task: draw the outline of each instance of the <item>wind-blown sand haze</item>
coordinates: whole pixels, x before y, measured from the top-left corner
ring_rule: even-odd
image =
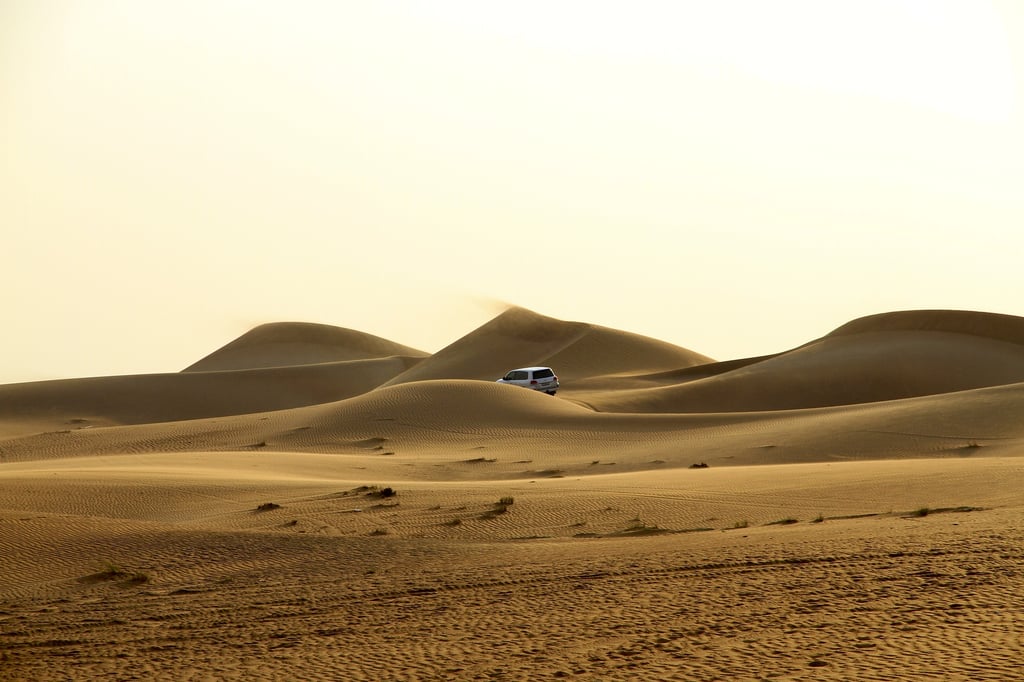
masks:
[[[1019,680],[1024,651],[1024,524],[1024,318],[971,311],[903,311],[860,318],[788,352],[724,361],[637,334],[512,308],[433,354],[339,326],[284,322],[260,326],[178,372],[0,385],[0,680],[119,679],[529,680],[554,677],[599,680]],[[554,397],[494,382],[511,367],[553,366],[563,386]]]

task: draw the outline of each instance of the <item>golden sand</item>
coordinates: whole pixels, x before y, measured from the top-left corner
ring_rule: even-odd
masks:
[[[723,362],[643,336],[512,309],[433,355],[346,328],[290,323],[261,326],[178,373],[60,380],[0,386],[0,680],[134,679],[528,680],[558,677],[593,680],[1021,680],[1024,651],[1024,318],[958,311],[916,311],[863,318],[787,353]],[[537,364],[554,366],[563,386],[555,398],[493,382],[509,368]]]

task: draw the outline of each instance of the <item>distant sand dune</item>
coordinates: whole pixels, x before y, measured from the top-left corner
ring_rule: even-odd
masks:
[[[426,357],[428,353],[362,332],[322,324],[287,322],[261,325],[188,367],[183,372],[216,371],[261,368],[386,358],[391,356]]]
[[[636,412],[704,412],[777,410],[876,402],[1024,381],[1024,330],[1018,336],[1007,332],[1019,329],[1001,319],[979,314],[956,314],[950,319],[953,324],[941,325],[947,318],[936,312],[926,316],[882,317],[875,320],[878,324],[851,324],[834,333],[789,352],[712,374],[714,366],[697,369],[689,375],[678,374],[681,383],[612,392],[585,392],[572,396],[601,411]],[[997,328],[1002,333],[989,337],[979,332]],[[921,328],[913,331],[906,322],[921,322]],[[947,329],[973,329],[972,333],[947,331]],[[700,376],[701,369],[710,376]]]
[[[911,310],[876,314],[851,321],[831,332],[828,336],[838,336],[868,332],[895,331],[928,331],[945,332],[971,335],[1018,344],[1024,343],[1024,318],[1002,314],[955,310]]]
[[[512,308],[438,352],[428,359],[388,382],[389,385],[431,379],[449,379],[453,378],[495,380],[512,368],[538,365],[553,366],[562,380],[567,381],[597,375],[672,369],[711,362],[710,358],[664,342],[629,333],[578,322],[566,322],[543,316],[521,308]]]

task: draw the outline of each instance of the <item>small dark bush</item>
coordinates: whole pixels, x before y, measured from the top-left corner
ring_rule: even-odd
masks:
[[[112,562],[105,562],[103,570],[89,577],[89,579],[98,580],[125,580],[130,583],[135,584],[140,584],[149,582],[150,578],[149,574],[142,572],[131,572],[124,569],[118,565]]]
[[[365,491],[367,497],[390,498],[398,494],[393,488],[389,487],[380,488],[376,486],[364,486],[355,490],[360,491]]]
[[[104,579],[113,579],[128,576],[127,572],[118,565],[112,562],[106,562],[103,569],[95,575],[97,578]]]

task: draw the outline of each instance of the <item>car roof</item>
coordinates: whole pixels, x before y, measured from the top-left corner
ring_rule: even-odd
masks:
[[[533,366],[527,367],[515,368],[507,371],[524,371],[545,370],[550,370],[550,367],[542,366]]]

